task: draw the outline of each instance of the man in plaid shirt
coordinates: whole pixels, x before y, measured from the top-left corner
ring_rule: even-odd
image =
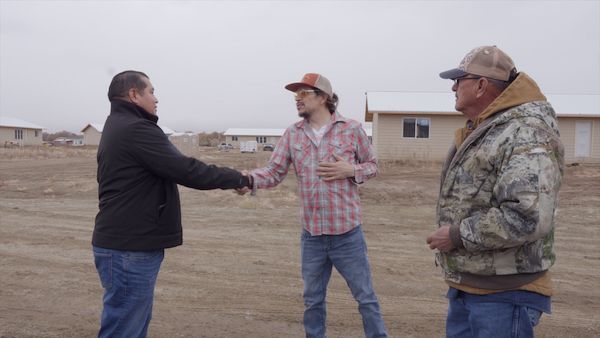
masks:
[[[309,73],[304,76],[300,82],[289,84],[285,88],[295,93],[295,100],[299,116],[304,119],[288,127],[277,145],[266,167],[250,171],[253,180],[253,193],[259,188],[272,188],[284,179],[293,162],[298,182],[298,188],[302,202],[302,217],[303,231],[301,239],[302,273],[304,284],[304,325],[307,337],[325,337],[326,307],[325,303],[326,289],[334,265],[347,282],[354,297],[358,302],[366,337],[387,337],[386,331],[377,298],[373,289],[365,239],[361,229],[362,219],[358,185],[377,175],[377,163],[366,134],[359,122],[345,118],[336,111],[338,97],[333,92],[329,80],[319,74]]]

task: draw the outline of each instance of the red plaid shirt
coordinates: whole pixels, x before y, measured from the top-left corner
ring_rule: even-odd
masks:
[[[259,188],[270,188],[280,183],[285,177],[293,162],[298,183],[298,188],[303,207],[301,218],[303,227],[314,236],[323,234],[332,235],[343,234],[362,224],[362,218],[358,184],[377,175],[377,162],[366,134],[359,122],[345,118],[336,112],[326,130],[321,142],[317,144],[309,123],[304,120],[298,122],[287,128],[277,145],[266,167],[250,171],[254,181],[253,193]],[[355,177],[346,179],[329,181],[322,180],[316,173],[319,162],[335,162],[334,153],[339,155],[354,165]]]

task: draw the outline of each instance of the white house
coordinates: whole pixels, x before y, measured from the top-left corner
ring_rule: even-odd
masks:
[[[444,159],[453,139],[455,130],[464,126],[466,120],[462,114],[454,110],[455,97],[453,92],[435,93],[395,92],[366,92],[366,101],[365,120],[373,122],[373,145],[380,159],[399,160],[399,159],[440,160]],[[587,163],[600,163],[600,95],[549,95],[545,95],[557,113],[560,135],[565,147],[565,162],[570,163],[576,162]]]
[[[99,145],[100,140],[102,133],[103,128],[103,124],[97,123],[88,123],[80,132],[84,134],[83,143],[85,145]]]
[[[7,146],[8,145],[30,146],[33,145],[42,145],[42,131],[44,128],[29,122],[16,118],[0,116],[0,144]]]
[[[263,149],[261,145],[266,144],[277,144],[280,138],[284,134],[285,129],[279,129],[257,128],[253,129],[245,128],[228,128],[224,134],[226,138],[225,142],[232,144],[235,148],[239,148],[240,142],[249,141],[256,141],[259,145],[259,149]]]

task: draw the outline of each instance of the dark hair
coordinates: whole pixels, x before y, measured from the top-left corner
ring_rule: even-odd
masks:
[[[132,88],[134,88],[141,92],[146,88],[146,84],[141,77],[149,78],[145,73],[131,70],[127,70],[120,73],[114,76],[110,84],[108,92],[108,96],[109,102],[116,98],[124,98],[128,96],[128,91]]]
[[[316,90],[315,94],[321,96],[326,96],[327,98],[326,103],[325,103],[327,108],[331,114],[335,113],[339,100],[337,94],[333,93],[333,96],[330,96],[324,92],[318,89],[314,89]]]

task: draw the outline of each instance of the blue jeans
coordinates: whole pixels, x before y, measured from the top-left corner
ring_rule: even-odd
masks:
[[[95,263],[104,291],[103,300],[103,309],[101,317],[101,326],[97,337],[146,337],[149,323],[152,315],[153,295],[157,277],[164,254],[164,249],[152,251],[122,251],[93,247]]]
[[[485,295],[473,295],[450,287],[447,295],[449,302],[449,307],[446,326],[446,337],[459,338],[468,337],[527,338],[534,337],[534,328],[539,322],[542,312],[550,313],[550,297],[527,291],[508,291]]]
[[[367,246],[360,226],[347,233],[340,235],[329,235],[313,236],[304,229],[301,238],[302,273],[304,284],[304,301],[305,305],[304,320],[305,333],[307,337],[325,337],[326,307],[325,299],[327,286],[334,266],[345,280],[358,304],[358,308],[362,317],[365,337],[387,337],[386,331],[377,298],[372,286],[371,275],[367,254]]]

